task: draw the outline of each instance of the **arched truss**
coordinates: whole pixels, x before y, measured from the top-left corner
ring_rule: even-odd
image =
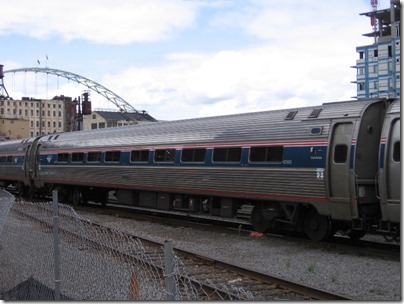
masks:
[[[107,99],[120,109],[122,112],[133,113],[138,113],[138,111],[126,101],[122,98],[116,94],[105,87],[91,80],[80,75],[65,71],[56,69],[35,67],[30,67],[28,68],[24,68],[8,70],[4,71],[4,73],[29,72],[50,74],[65,78],[76,82],[79,84],[83,85],[101,95]]]

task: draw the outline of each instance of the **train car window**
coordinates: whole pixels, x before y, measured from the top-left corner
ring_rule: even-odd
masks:
[[[84,153],[82,152],[75,152],[77,153],[72,153],[71,157],[71,161],[74,162],[83,162],[84,160]]]
[[[318,135],[322,134],[322,127],[314,127],[316,128],[312,128],[310,134],[313,135]]]
[[[283,159],[283,150],[284,150],[283,146],[272,146],[270,147],[252,147],[250,150],[250,156],[249,158],[250,162],[281,162]]]
[[[213,161],[216,162],[240,162],[241,160],[241,148],[237,147],[238,148],[214,148],[213,153]]]
[[[334,162],[337,163],[344,163],[347,161],[347,157],[348,147],[349,146],[340,144],[335,146],[334,155]]]
[[[6,163],[7,159],[7,157],[5,156],[1,156],[0,159],[0,163]]]
[[[118,162],[120,161],[121,151],[107,151],[105,154],[105,162]]]
[[[393,154],[393,161],[398,162],[402,161],[401,160],[400,157],[401,159],[400,153],[401,155],[400,141],[394,143]]]
[[[149,160],[149,150],[133,150],[135,151],[131,151],[131,162],[148,162]]]
[[[154,159],[155,162],[174,162],[175,160],[175,154],[176,150],[174,149],[157,149],[159,150],[155,150]]]
[[[320,113],[322,110],[322,108],[315,108],[308,117],[309,118],[317,118]]]
[[[184,149],[182,150],[181,159],[182,162],[203,162],[205,161],[206,149],[202,148],[200,149]]]
[[[7,156],[7,163],[12,163],[13,160],[13,156]]]
[[[285,118],[285,120],[293,120],[298,111],[297,110],[295,111],[290,111]]]
[[[95,152],[88,152],[87,159],[88,162],[100,162],[101,160],[101,152],[97,152],[99,151]]]
[[[58,153],[57,158],[57,162],[67,162],[68,160],[68,153]]]

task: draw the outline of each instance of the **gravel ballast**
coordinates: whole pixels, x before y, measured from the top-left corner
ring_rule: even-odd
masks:
[[[401,261],[380,257],[366,256],[352,253],[340,252],[320,246],[315,246],[283,238],[266,236],[259,238],[254,238],[247,234],[234,231],[217,231],[209,229],[204,230],[188,227],[175,227],[153,222],[127,219],[111,216],[94,214],[87,212],[79,212],[80,216],[96,223],[141,237],[161,242],[171,239],[175,247],[215,258],[225,262],[232,263],[274,276],[279,277],[347,296],[356,300],[401,300]]]
[[[84,211],[78,211],[79,216],[95,223],[140,237],[163,243],[166,240],[172,240],[174,247],[189,251],[264,273],[310,286],[319,288],[358,300],[375,300],[384,301],[401,300],[401,262],[390,258],[361,255],[337,250],[332,246],[316,246],[309,242],[299,242],[286,238],[267,236],[256,238],[245,232],[224,229],[218,230],[206,228],[168,225],[164,223],[121,218],[114,216],[96,214]],[[47,260],[52,259],[52,246],[41,247],[40,243],[25,238],[32,230],[26,221],[19,220],[10,214],[3,233],[13,234],[17,237],[11,238],[15,244],[11,244],[0,240],[0,294],[15,286],[15,276],[27,277],[32,274],[26,268],[23,273],[15,273],[17,260],[30,265],[40,264]],[[26,262],[20,260],[26,256]],[[11,247],[18,251],[10,251]]]

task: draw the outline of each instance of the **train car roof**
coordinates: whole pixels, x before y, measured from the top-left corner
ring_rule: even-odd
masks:
[[[383,99],[323,103],[322,105],[306,107],[221,116],[150,123],[128,126],[63,133],[56,135],[45,135],[40,140],[44,148],[69,148],[112,146],[143,146],[214,143],[263,141],[269,138],[273,140],[316,138],[327,138],[329,122],[332,119],[342,118],[347,119],[355,119],[361,116],[364,110],[371,104],[386,100]],[[322,131],[315,135],[310,131],[319,127]]]
[[[388,114],[400,113],[401,100],[400,99],[396,99],[396,100],[392,102],[392,103],[389,107],[387,113]]]

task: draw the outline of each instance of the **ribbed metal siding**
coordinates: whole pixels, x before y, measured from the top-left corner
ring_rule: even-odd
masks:
[[[398,99],[394,101],[390,106],[388,110],[387,114],[400,113],[400,110],[401,100]]]
[[[10,154],[14,155],[17,153],[23,153],[23,144],[20,142],[23,140],[6,140],[8,141],[0,142],[0,154],[6,154],[10,155]]]
[[[298,108],[298,112],[293,120],[284,120],[290,110],[282,110],[224,116],[145,124],[132,126],[66,133],[61,134],[57,140],[48,140],[49,136],[44,136],[41,140],[43,145],[51,148],[64,149],[93,146],[93,147],[112,146],[162,145],[212,143],[270,141],[296,139],[323,139],[328,137],[330,119],[339,118],[350,118],[359,117],[364,109],[371,103],[376,101],[354,101],[325,104],[318,106],[323,109],[318,117],[310,120],[308,117],[312,110],[319,107]],[[311,136],[310,132],[313,127],[324,127],[321,135]]]
[[[280,169],[226,168],[214,168],[210,169],[204,168],[140,167],[100,167],[42,166],[40,173],[41,182],[58,182],[72,184],[86,183],[95,185],[121,188],[139,188],[160,191],[170,189],[174,192],[184,192],[204,194],[209,195],[213,192],[218,191],[222,193],[228,192],[227,196],[250,197],[268,199],[269,196],[274,195],[278,198],[284,196],[284,200],[294,196],[303,198],[307,196],[307,202],[312,198],[325,198],[325,181],[317,179],[315,169],[294,170],[288,169]]]

